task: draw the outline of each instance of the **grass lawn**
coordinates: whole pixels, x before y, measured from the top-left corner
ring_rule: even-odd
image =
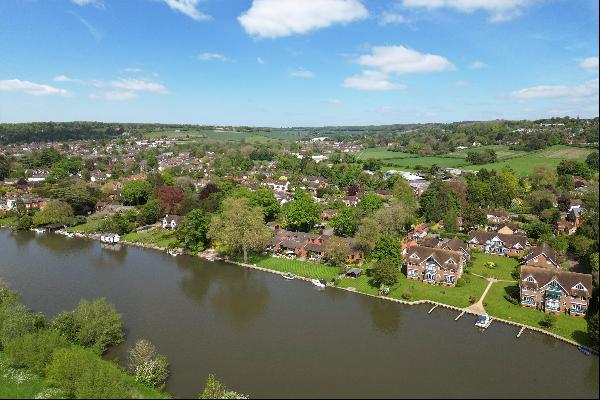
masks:
[[[450,153],[445,154],[444,156],[451,157],[466,158],[468,153],[472,151],[479,152],[486,150],[494,150],[496,153],[498,159],[500,160],[525,154],[527,153],[523,151],[519,151],[511,150],[509,146],[503,145],[489,145],[487,146],[483,146],[471,148],[460,150]]]
[[[130,242],[145,244],[152,244],[158,246],[167,248],[171,245],[176,244],[177,240],[175,236],[175,231],[169,230],[163,230],[159,228],[144,232],[132,232],[127,234],[122,237],[122,240]]]
[[[404,274],[400,274],[400,280],[392,289],[388,295],[388,297],[409,301],[426,300],[431,300],[458,307],[466,307],[470,305],[469,298],[473,297],[478,300],[481,296],[487,284],[484,279],[467,275],[470,282],[461,287],[454,287],[436,286],[428,285],[418,281],[408,279]],[[364,274],[357,278],[344,278],[339,286],[345,288],[350,287],[354,287],[357,291],[374,295],[378,295],[378,288],[372,287],[369,283],[369,277]],[[403,294],[409,292],[411,295],[409,299],[404,298]]]
[[[426,157],[413,157],[389,159],[384,160],[384,163],[399,167],[402,167],[410,169],[414,169],[418,166],[426,167],[430,167],[434,164],[442,168],[455,168],[464,166],[467,164],[465,160],[461,158],[451,157],[431,156]]]
[[[508,288],[512,288],[518,291],[517,284],[498,282],[493,284],[485,299],[487,303],[485,307],[489,314],[493,316],[537,327],[542,328],[539,324],[546,314],[541,311],[527,308],[513,304],[504,298]],[[584,318],[565,315],[557,315],[555,326],[549,329],[549,331],[577,342],[586,345],[590,345],[590,339],[587,333],[587,323]]]
[[[493,277],[502,280],[515,280],[510,274],[518,267],[519,263],[515,258],[499,256],[476,252],[472,252],[472,256],[471,258],[472,264],[469,268],[469,272],[475,273],[487,277]],[[496,266],[495,268],[490,268],[485,265],[489,262],[493,262]]]
[[[0,226],[5,227],[12,227],[16,224],[17,218],[14,216],[10,216],[5,218],[0,218]]]
[[[103,220],[101,217],[92,217],[88,218],[85,224],[77,225],[66,229],[67,232],[74,232],[78,231],[82,232],[86,234],[94,233],[99,231],[99,227]]]
[[[260,267],[283,272],[289,272],[295,275],[301,276],[313,279],[324,279],[329,282],[335,278],[339,273],[339,269],[337,268],[322,264],[294,259],[278,258],[267,256],[258,256],[254,255],[249,257],[248,264],[255,264]]]
[[[59,398],[63,395],[62,391],[52,388],[44,382],[43,378],[25,369],[21,369],[13,368],[4,354],[0,351],[0,398],[7,399],[5,398],[24,399],[40,397],[39,398]],[[43,397],[40,395],[47,395]]]
[[[401,158],[414,157],[414,154],[400,152],[390,151],[385,147],[380,147],[376,148],[367,148],[361,151],[357,155],[357,157],[362,160],[373,159],[385,160],[388,159],[397,159]]]
[[[588,154],[595,150],[591,148],[583,148],[561,145],[556,145],[540,151],[525,153],[524,155],[511,158],[491,164],[469,166],[469,169],[478,170],[482,168],[500,170],[505,166],[509,166],[520,176],[526,176],[532,174],[536,166],[541,165],[547,165],[554,168],[564,159],[569,159],[573,160],[584,161]]]

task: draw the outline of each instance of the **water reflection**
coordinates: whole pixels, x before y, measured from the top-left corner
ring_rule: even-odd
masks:
[[[65,240],[74,241],[77,245],[77,250],[80,251],[86,250],[94,245],[94,241],[89,240],[85,240],[77,238],[68,238],[61,235],[50,233],[45,233],[41,234],[33,234],[35,238],[37,244],[49,250],[54,254],[64,255],[65,249]]]
[[[399,304],[383,299],[372,299],[361,296],[360,304],[369,311],[373,327],[379,331],[389,334],[396,333],[400,327],[401,321],[402,308]]]
[[[243,278],[218,284],[214,294],[211,298],[212,303],[218,313],[226,317],[237,327],[246,327],[260,316],[265,314],[270,297],[268,287],[261,278],[260,280],[253,271],[244,271]]]

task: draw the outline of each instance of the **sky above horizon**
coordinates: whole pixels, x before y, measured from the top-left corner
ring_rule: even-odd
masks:
[[[598,0],[115,0],[1,0],[0,5],[0,122],[95,120],[109,122],[147,122],[286,127],[291,126],[358,125],[503,119],[533,119],[553,116],[598,117]]]

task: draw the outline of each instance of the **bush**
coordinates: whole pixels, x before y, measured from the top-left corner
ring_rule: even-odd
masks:
[[[69,344],[67,340],[54,331],[41,330],[36,332],[24,335],[7,342],[4,347],[5,352],[11,359],[14,366],[19,367],[27,367],[39,375],[44,375],[47,366],[51,360],[53,351],[57,349],[68,347]]]
[[[85,347],[89,347],[99,354],[104,353],[108,347],[121,343],[123,340],[123,325],[121,316],[116,310],[114,306],[110,304],[104,299],[99,299],[92,302],[82,300],[75,310],[58,315],[52,322],[52,326],[62,335],[69,340]]]
[[[402,297],[406,300],[410,300],[412,297],[412,292],[408,291],[404,291],[402,294]]]
[[[469,296],[469,303],[472,304],[476,303],[477,302],[477,298],[473,296]]]
[[[77,346],[55,350],[51,362],[47,369],[46,374],[49,383],[65,390],[70,397],[83,398],[126,398],[132,396],[118,368],[114,365],[101,359],[91,351]]]
[[[166,357],[158,354],[155,358],[151,359],[136,367],[135,372],[135,381],[152,387],[163,388],[169,375],[168,363]]]
[[[515,305],[519,305],[520,302],[519,299],[516,299],[511,296],[507,294],[505,294],[504,297],[506,300]]]
[[[36,313],[32,313],[25,305],[19,304],[14,305],[8,305],[0,308],[0,343],[4,345],[13,339],[34,332],[43,327],[45,322],[43,315]]]
[[[557,319],[555,315],[553,314],[546,314],[542,320],[540,322],[539,320],[539,325],[545,328],[552,328],[555,324]]]

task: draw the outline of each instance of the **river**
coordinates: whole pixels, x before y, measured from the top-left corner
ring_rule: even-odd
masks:
[[[517,340],[517,327],[494,323],[483,334],[473,326],[474,316],[466,315],[455,322],[456,313],[439,308],[429,315],[427,306],[408,306],[332,288],[320,290],[303,281],[287,281],[276,275],[219,262],[210,262],[188,256],[173,257],[158,251],[122,246],[120,250],[108,250],[93,240],[65,237],[53,234],[15,233],[0,230],[0,277],[21,293],[24,301],[34,310],[52,316],[63,310],[74,308],[81,299],[107,298],[123,314],[127,339],[124,344],[110,351],[108,357],[124,360],[127,348],[139,337],[149,338],[169,360],[172,372],[167,389],[176,397],[197,397],[209,373],[214,373],[230,388],[253,397],[472,397],[599,398],[599,365],[597,356],[584,356],[574,347],[538,333],[526,332]]]

